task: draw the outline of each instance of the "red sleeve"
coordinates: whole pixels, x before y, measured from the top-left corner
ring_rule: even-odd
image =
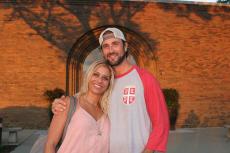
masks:
[[[145,148],[156,151],[165,152],[166,150],[169,132],[169,119],[168,112],[164,97],[161,89],[157,80],[154,78],[155,77],[146,71],[137,67],[138,68],[136,68],[139,74],[143,84],[144,88],[144,93],[146,104],[147,109],[151,122],[152,126],[152,130],[148,139],[148,141]]]

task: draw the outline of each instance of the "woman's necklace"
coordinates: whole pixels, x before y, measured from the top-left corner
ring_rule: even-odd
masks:
[[[85,102],[87,102],[85,103],[89,105],[87,106],[90,106],[94,108],[94,110],[95,108],[97,112],[99,109],[100,109],[98,105],[99,104],[93,104],[95,103],[91,102],[88,100],[86,95],[83,97]],[[101,124],[100,122],[96,122],[97,131],[97,135],[100,136],[102,135],[102,131],[101,127],[100,123]]]
[[[93,107],[98,108],[98,104],[95,104],[95,102],[92,102],[88,100],[86,95],[82,98],[84,98],[85,102],[89,105]]]

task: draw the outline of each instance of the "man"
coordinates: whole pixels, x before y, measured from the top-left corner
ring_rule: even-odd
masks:
[[[107,28],[100,34],[99,41],[104,58],[114,69],[116,78],[114,88],[110,97],[109,116],[111,122],[110,137],[110,153],[148,153],[165,152],[166,149],[169,131],[169,125],[168,112],[162,92],[158,83],[154,77],[150,73],[145,70],[133,65],[127,60],[128,52],[128,45],[123,33],[118,28]],[[60,100],[56,101],[56,105],[63,102]],[[56,113],[54,108],[52,112]]]

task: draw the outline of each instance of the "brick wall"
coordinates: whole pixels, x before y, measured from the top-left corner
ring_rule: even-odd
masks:
[[[182,126],[190,111],[194,110],[200,121],[200,126],[221,126],[226,123],[229,123],[230,113],[230,74],[229,70],[230,66],[230,30],[226,27],[230,27],[230,6],[187,4],[157,3],[136,2],[127,3],[114,2],[106,3],[82,3],[62,4],[42,4],[38,3],[33,5],[29,4],[18,5],[10,3],[0,3],[0,75],[1,88],[0,115],[3,116],[6,125],[14,125],[16,119],[18,124],[25,127],[22,112],[17,114],[8,112],[13,107],[26,107],[47,108],[48,104],[43,95],[45,90],[57,87],[65,89],[65,71],[66,58],[69,51],[78,38],[88,31],[101,26],[112,24],[123,26],[132,30],[144,37],[152,47],[152,51],[157,55],[157,73],[154,72],[161,84],[162,88],[174,88],[178,90],[180,95],[180,107],[179,118],[177,124],[178,127]],[[40,120],[43,124],[36,127],[46,127],[49,123],[44,120],[44,111],[28,112],[37,115],[35,121],[33,115],[27,116],[30,123],[29,127],[35,127]],[[152,67],[145,66],[150,72]],[[148,60],[148,63],[155,63],[155,61]],[[18,118],[21,113],[22,119]]]
[[[12,9],[1,9],[0,12],[0,30],[0,66],[0,92],[1,96],[0,105],[0,114],[3,118],[3,125],[8,126],[19,126],[36,128],[45,127],[48,125],[48,114],[45,109],[48,105],[48,101],[44,98],[43,93],[48,89],[53,89],[57,87],[64,89],[65,87],[65,60],[66,56],[61,50],[42,38],[39,34],[21,19],[10,19],[9,15],[12,13]]]

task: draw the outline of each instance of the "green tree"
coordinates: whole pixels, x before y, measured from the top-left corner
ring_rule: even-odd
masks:
[[[218,0],[217,3],[221,3],[230,4],[230,0]]]

